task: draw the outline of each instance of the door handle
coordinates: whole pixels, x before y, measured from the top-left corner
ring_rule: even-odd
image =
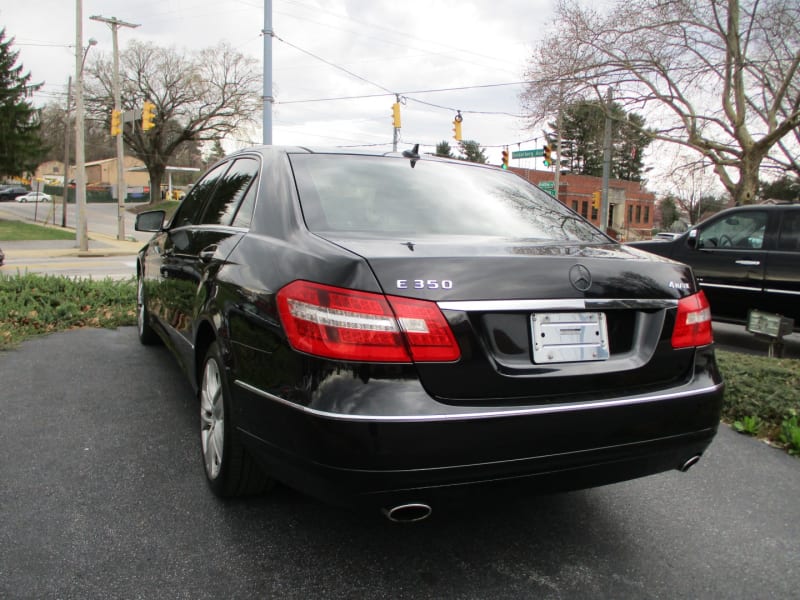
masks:
[[[744,259],[740,260],[736,260],[735,263],[739,265],[746,266],[758,266],[760,265],[760,261],[756,260],[749,260]]]
[[[218,246],[215,244],[207,247],[200,251],[199,256],[200,260],[205,263],[208,263],[212,261],[216,253]]]

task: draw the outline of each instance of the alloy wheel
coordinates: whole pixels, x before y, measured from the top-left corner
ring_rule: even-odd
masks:
[[[210,358],[206,363],[203,375],[200,398],[201,409],[201,442],[205,468],[209,479],[214,480],[219,476],[222,465],[224,441],[224,403],[222,382],[219,367],[215,359]]]

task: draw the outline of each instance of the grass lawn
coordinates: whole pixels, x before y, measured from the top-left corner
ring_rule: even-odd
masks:
[[[0,241],[54,240],[75,240],[75,232],[59,228],[43,226],[20,221],[8,220],[0,219]]]

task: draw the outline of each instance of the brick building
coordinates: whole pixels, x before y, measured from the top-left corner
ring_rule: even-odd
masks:
[[[609,183],[608,197],[609,201],[607,232],[618,239],[625,241],[651,237],[656,211],[655,195],[643,188],[640,182],[611,179]],[[601,225],[599,210],[592,206],[593,194],[602,190],[602,178],[580,175],[566,174],[560,176],[558,199],[599,227]],[[510,170],[532,183],[552,188],[554,180],[554,172],[510,167]]]

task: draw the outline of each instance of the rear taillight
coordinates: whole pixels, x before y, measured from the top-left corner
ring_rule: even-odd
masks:
[[[460,351],[450,328],[438,306],[432,302],[352,290],[303,281],[296,281],[281,289],[277,295],[279,312],[290,344],[296,350],[321,357],[351,361],[408,363],[413,362],[450,362],[460,358]]]
[[[712,324],[710,308],[704,293],[701,291],[693,295],[679,300],[676,319],[672,337],[672,348],[681,348],[707,345],[713,342]]]

